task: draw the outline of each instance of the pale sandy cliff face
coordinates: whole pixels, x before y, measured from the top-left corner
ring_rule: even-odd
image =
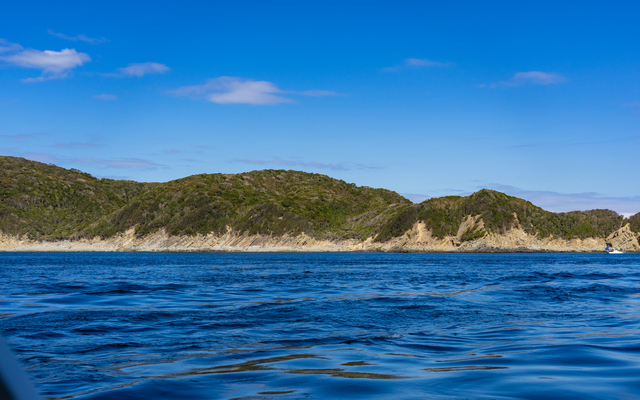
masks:
[[[639,235],[631,231],[629,224],[614,232],[605,239],[606,244],[615,249],[620,250],[627,252],[636,252],[640,250],[640,246],[638,240]]]
[[[137,239],[132,228],[124,234],[108,239],[84,239],[75,241],[41,242],[0,234],[0,251],[235,251],[254,252],[301,251],[308,252],[321,251],[334,252],[357,251],[399,251],[422,252],[501,252],[524,251],[576,252],[596,252],[603,251],[607,244],[619,250],[630,252],[639,252],[638,234],[631,231],[628,225],[618,230],[605,239],[595,238],[567,240],[550,237],[542,239],[528,234],[518,227],[503,234],[490,233],[474,240],[462,241],[461,237],[470,229],[477,231],[483,229],[482,221],[475,217],[469,216],[461,225],[456,237],[434,238],[423,222],[419,222],[403,235],[384,243],[374,242],[371,237],[363,241],[353,240],[328,241],[315,239],[305,234],[293,236],[246,235],[235,233],[230,229],[223,235],[172,236],[162,231]]]

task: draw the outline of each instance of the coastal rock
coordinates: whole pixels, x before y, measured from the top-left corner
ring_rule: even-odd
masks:
[[[635,252],[640,251],[640,246],[638,240],[638,234],[632,231],[629,224],[628,224],[614,232],[605,239],[606,244],[614,249],[623,251],[628,252]]]
[[[456,237],[460,238],[467,233],[473,233],[481,231],[484,229],[484,222],[481,218],[481,215],[471,216],[472,215],[467,215],[460,225],[457,232]]]
[[[544,238],[529,234],[521,228],[514,228],[503,234],[489,233],[476,239],[463,241],[457,236],[434,237],[424,222],[417,222],[403,235],[384,242],[375,242],[372,237],[361,240],[352,239],[334,240],[320,240],[305,234],[276,236],[259,234],[252,235],[235,232],[230,227],[223,235],[170,235],[163,229],[142,237],[136,237],[134,227],[124,233],[108,239],[98,238],[60,241],[54,242],[36,241],[23,237],[16,237],[0,233],[0,251],[51,251],[158,252],[162,251],[187,252],[191,251],[256,252],[352,252],[356,251],[409,252],[601,252],[607,244],[621,250],[628,252],[640,251],[637,234],[630,230],[628,225],[611,234],[607,239],[599,238],[574,239],[568,240],[551,236]],[[467,227],[476,226],[482,221],[474,217],[468,220]]]

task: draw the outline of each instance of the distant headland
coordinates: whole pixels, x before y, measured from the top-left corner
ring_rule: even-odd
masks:
[[[484,189],[465,197],[451,196],[430,199],[416,204],[390,190],[361,187],[320,174],[282,170],[264,170],[235,174],[199,174],[163,183],[148,183],[97,178],[75,169],[67,169],[22,158],[2,156],[0,160],[0,251],[399,251],[422,252],[488,252],[603,251],[606,246],[629,252],[640,251],[640,212],[627,219],[611,210],[576,211],[564,213],[549,212],[527,201],[495,191]]]

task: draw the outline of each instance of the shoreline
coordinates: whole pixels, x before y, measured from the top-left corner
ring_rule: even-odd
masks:
[[[174,253],[206,252],[271,253],[280,252],[351,253],[374,252],[397,253],[597,253],[604,252],[607,245],[625,252],[639,252],[638,235],[630,230],[628,226],[619,229],[606,238],[563,239],[551,237],[543,238],[530,235],[517,227],[503,234],[489,234],[466,242],[457,236],[449,236],[442,238],[433,237],[422,223],[416,223],[413,228],[401,236],[385,242],[376,242],[370,237],[364,240],[351,239],[333,240],[316,239],[303,233],[293,236],[250,235],[234,232],[229,229],[225,234],[217,235],[172,236],[161,230],[143,237],[136,237],[134,229],[108,239],[98,238],[48,242],[0,234],[0,252],[168,252]]]
[[[221,253],[230,254],[234,253],[251,254],[301,253],[318,254],[324,253],[339,254],[370,254],[374,253],[389,254],[609,254],[604,251],[588,251],[568,250],[564,251],[560,250],[524,250],[466,251],[434,251],[404,250],[392,251],[360,250],[329,250],[325,251],[315,250],[281,250],[277,249],[271,250],[208,250],[204,249],[196,250],[170,250],[166,249],[152,250],[120,250],[116,251],[100,250],[49,250],[19,249],[0,249],[0,253],[133,253],[171,253],[180,254],[199,253],[203,254],[210,253]],[[625,252],[621,254],[634,254],[638,252]]]

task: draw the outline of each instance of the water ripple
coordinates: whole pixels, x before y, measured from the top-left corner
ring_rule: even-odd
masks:
[[[119,399],[124,398],[256,399],[341,398],[448,399],[487,398],[532,399],[565,398],[640,398],[640,320],[640,257],[629,253],[616,258],[599,254],[276,254],[54,254],[4,253],[0,255],[0,328],[45,398]]]

